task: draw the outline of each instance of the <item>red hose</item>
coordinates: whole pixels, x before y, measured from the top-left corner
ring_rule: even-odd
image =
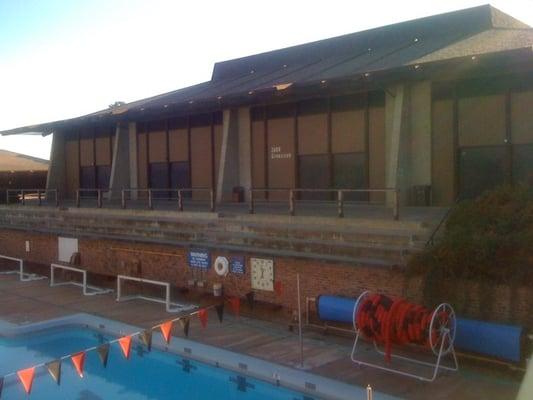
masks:
[[[385,359],[390,363],[393,345],[414,344],[430,346],[430,326],[433,315],[432,311],[420,305],[410,303],[403,299],[392,299],[384,295],[376,294],[370,294],[360,303],[356,316],[356,323],[359,330],[367,338],[385,346]],[[432,343],[436,343],[439,336],[435,326],[431,333]],[[448,318],[447,312],[442,312],[437,316],[440,321]]]

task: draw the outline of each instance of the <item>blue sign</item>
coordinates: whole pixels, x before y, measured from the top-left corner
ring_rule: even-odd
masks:
[[[243,275],[245,272],[245,257],[240,256],[238,257],[231,257],[230,260],[230,271],[235,274],[239,274]]]
[[[208,269],[211,267],[211,260],[210,253],[205,250],[199,250],[190,250],[188,253],[188,260],[189,266],[193,268]]]

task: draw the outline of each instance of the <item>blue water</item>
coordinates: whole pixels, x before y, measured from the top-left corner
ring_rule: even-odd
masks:
[[[129,361],[124,359],[118,344],[111,345],[107,369],[102,366],[96,352],[88,352],[86,361],[84,378],[79,378],[74,369],[70,360],[64,360],[62,366],[61,386],[57,385],[44,367],[37,369],[30,399],[41,399],[98,400],[102,399],[125,400],[165,399],[210,400],[256,400],[260,399],[285,400],[298,400],[311,399],[302,394],[247,377],[241,376],[234,372],[214,367],[154,349],[148,354],[141,345],[133,343]],[[0,376],[43,362],[47,362],[64,355],[97,345],[100,341],[110,339],[88,329],[74,328],[66,328],[61,331],[49,331],[34,335],[11,339],[0,338]],[[27,399],[24,389],[16,377],[6,378],[1,400]]]

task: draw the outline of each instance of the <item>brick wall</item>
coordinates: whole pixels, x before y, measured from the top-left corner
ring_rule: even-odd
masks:
[[[297,307],[296,286],[296,274],[300,273],[302,297],[314,297],[320,294],[332,294],[355,297],[364,290],[377,291],[393,296],[402,296],[416,302],[422,302],[422,279],[407,279],[401,271],[371,267],[356,267],[351,265],[282,257],[274,257],[275,281],[282,284],[282,293],[255,291],[256,299],[284,306],[285,311],[289,312]],[[195,276],[187,262],[187,249],[174,246],[158,245],[118,241],[80,238],[79,245],[82,267],[94,273],[112,277],[118,274],[130,275],[169,282],[178,287],[187,287],[187,280]],[[57,260],[57,236],[16,231],[0,230],[0,254],[22,258],[32,263],[42,264],[42,268]],[[498,301],[494,302],[490,307],[492,319],[505,322],[519,322],[527,326],[531,325],[530,307],[533,293],[529,288],[520,288],[517,296],[511,296],[508,287],[496,287]],[[257,255],[211,251],[212,262],[218,256],[242,255],[246,257],[246,271],[244,275],[229,274],[225,277],[219,277],[212,268],[204,275],[195,274],[197,278],[207,281],[206,290],[211,291],[213,283],[222,282],[226,295],[242,297],[251,290],[250,264],[249,259]],[[485,306],[481,304],[479,291],[468,284],[463,287],[470,295],[468,308],[462,310],[461,314],[476,318],[486,318]],[[25,240],[30,240],[30,253],[25,253]]]

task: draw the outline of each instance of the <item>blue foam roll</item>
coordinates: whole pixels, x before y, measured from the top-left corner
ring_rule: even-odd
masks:
[[[336,296],[324,295],[320,295],[317,299],[317,310],[319,318],[323,321],[330,321],[347,323],[352,324],[353,322],[353,310],[357,299]]]
[[[519,326],[507,325],[486,322],[462,318],[457,318],[457,325],[455,343],[456,348],[491,356],[510,361],[519,362],[521,357],[521,337],[523,328]]]

